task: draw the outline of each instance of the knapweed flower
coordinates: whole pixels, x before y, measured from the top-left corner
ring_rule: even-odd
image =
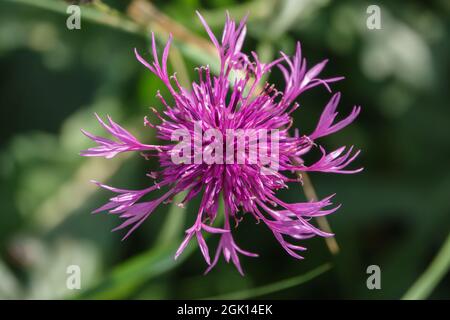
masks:
[[[277,191],[288,187],[288,183],[301,183],[298,172],[356,173],[362,169],[349,170],[345,169],[359,154],[344,146],[328,153],[317,140],[340,130],[352,122],[359,115],[360,107],[354,107],[352,112],[340,121],[336,120],[340,93],[334,94],[326,106],[312,133],[289,132],[293,124],[292,113],[300,106],[296,101],[302,93],[315,87],[323,86],[331,92],[330,85],[343,77],[319,78],[327,60],[308,68],[298,42],[292,58],[282,52],[280,59],[267,63],[261,62],[256,53],[246,54],[241,51],[246,33],[245,18],[238,24],[227,16],[221,40],[217,39],[203,18],[198,15],[220,57],[220,72],[213,76],[208,66],[197,67],[198,79],[189,89],[179,83],[175,74],[169,75],[167,67],[171,36],[165,46],[160,61],[153,33],[152,38],[152,61],[147,61],[135,50],[136,59],[160,79],[170,92],[173,102],[169,103],[158,91],[157,96],[162,103],[163,111],[153,110],[155,121],[144,118],[144,125],[155,131],[162,143],[157,145],[140,143],[135,137],[109,117],[104,121],[97,116],[99,122],[115,139],[104,138],[82,131],[99,146],[82,151],[81,155],[111,158],[123,152],[136,151],[145,157],[150,155],[158,157],[161,170],[147,175],[153,180],[146,189],[138,190],[119,189],[98,183],[96,184],[117,194],[107,203],[93,212],[105,211],[119,216],[124,222],[113,230],[129,228],[125,238],[143,223],[161,203],[169,202],[175,195],[183,192],[187,195],[179,205],[183,205],[195,197],[201,197],[201,202],[194,224],[186,230],[185,237],[175,254],[176,259],[194,236],[210,270],[215,265],[222,253],[227,262],[231,260],[242,275],[238,254],[253,257],[258,255],[244,250],[235,243],[232,230],[246,214],[267,226],[284,249],[293,257],[301,259],[299,252],[305,250],[297,241],[316,236],[328,237],[333,235],[319,229],[312,224],[311,218],[329,214],[337,210],[339,206],[331,207],[332,195],[318,201],[287,203],[277,198]],[[284,90],[277,90],[274,86],[264,82],[265,76],[277,67],[284,78]],[[213,261],[204,237],[205,233],[217,234],[220,239]],[[317,147],[323,155],[316,163],[308,164],[303,161],[304,155]],[[156,189],[166,190],[162,196],[151,201],[140,200]],[[180,137],[186,135],[184,145],[180,149]],[[220,199],[222,197],[224,210],[219,212]],[[253,129],[256,135],[246,134]],[[229,132],[236,134],[229,139]],[[226,148],[226,160],[222,159]],[[242,152],[250,154],[242,158]],[[206,133],[198,135],[199,130]]]

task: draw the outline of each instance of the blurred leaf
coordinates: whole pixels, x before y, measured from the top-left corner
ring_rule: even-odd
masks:
[[[183,192],[176,195],[173,200],[167,213],[166,212],[167,217],[164,225],[161,229],[160,235],[156,243],[167,244],[177,242],[180,238],[182,227],[183,229],[186,214],[186,210],[177,205],[182,201],[187,193]]]
[[[174,255],[179,245],[178,236],[178,232],[182,225],[179,221],[175,221],[178,217],[182,209],[173,204],[182,198],[182,194],[177,196],[169,211],[165,226],[162,228],[162,232],[159,240],[156,247],[140,255],[134,257],[126,261],[117,267],[97,285],[81,294],[78,298],[87,299],[118,299],[126,297],[133,293],[137,288],[147,281],[175,268],[191,255],[197,247],[193,245],[191,241],[181,255],[175,260]],[[219,205],[218,224],[222,221],[224,215],[219,213],[223,211],[223,206]],[[209,238],[209,234],[205,234],[205,239]],[[164,234],[167,230],[168,234]]]
[[[435,70],[432,51],[430,47],[427,43],[416,30],[390,14],[388,9],[383,8],[383,29],[378,32],[370,32],[359,23],[360,32],[365,44],[362,49],[361,64],[361,68],[367,77],[379,82],[393,76],[402,82],[415,89],[423,89],[432,86],[435,82],[436,71]],[[353,9],[353,15],[361,18],[359,12]]]
[[[73,293],[67,286],[67,268],[72,265],[79,267],[81,272],[81,288],[88,286],[99,275],[100,253],[94,242],[85,242],[75,238],[70,238],[64,235],[57,239],[54,243],[48,244],[37,238],[35,239],[31,238],[26,241],[37,243],[31,245],[40,247],[40,253],[32,264],[28,268],[29,276],[29,283],[25,297],[27,299],[61,299]]]
[[[20,286],[19,282],[11,271],[5,263],[0,259],[0,299],[15,299],[19,298],[22,289]]]
[[[271,25],[265,32],[265,37],[269,37],[270,39],[275,40],[284,34],[295,25],[307,18],[312,16],[314,12],[329,2],[328,0],[313,1],[311,0],[282,0],[281,3],[280,8],[277,12],[277,14],[273,20]]]
[[[230,16],[234,19],[239,20],[243,18],[248,14],[248,21],[250,22],[259,19],[264,19],[269,17],[273,14],[275,6],[278,0],[268,0],[264,1],[258,0],[248,2],[244,3],[239,3],[232,6],[227,6],[226,10],[230,13]],[[208,23],[211,28],[215,28],[216,27],[221,28],[225,20],[224,8],[221,7],[216,9],[200,10],[202,15]],[[200,20],[196,23],[200,27],[201,25]]]
[[[123,17],[123,16],[116,14],[112,11],[107,12],[101,11],[93,7],[89,6],[83,6],[82,13],[82,18],[93,22],[113,27],[120,30],[132,33],[142,33],[143,31],[141,27],[132,21]],[[12,2],[26,5],[52,11],[58,13],[66,15],[68,5],[65,1],[47,0],[41,0],[37,1],[29,0],[7,0]]]
[[[98,284],[92,288],[87,290],[77,297],[83,299],[119,299],[127,297],[131,294],[141,285],[145,282],[173,269],[180,264],[192,254],[196,248],[191,242],[177,260],[174,259],[174,255],[179,243],[162,243],[155,248],[147,252],[129,259],[117,267]]]
[[[218,67],[218,57],[213,55],[210,49],[214,50],[210,44],[202,38],[194,35],[187,29],[182,28],[178,25],[169,26],[165,25],[160,25],[160,22],[166,20],[156,21],[152,21],[144,11],[146,25],[140,24],[133,21],[127,16],[115,10],[100,2],[94,2],[95,6],[83,6],[82,14],[83,20],[107,26],[123,31],[148,37],[149,27],[154,27],[159,30],[154,34],[159,40],[165,42],[166,35],[163,33],[173,32],[175,37],[176,42],[179,45],[181,52],[201,65],[209,64],[212,70],[217,71]],[[62,1],[50,0],[42,0],[38,1],[28,0],[7,0],[15,3],[22,4],[47,10],[66,15],[67,3]],[[180,36],[182,41],[176,37],[176,32],[180,32],[181,28],[183,32]],[[159,12],[154,15],[159,17],[163,14]],[[148,2],[146,6],[151,6]]]
[[[120,299],[128,296],[145,281],[155,277],[167,271],[172,269],[179,264],[191,254],[194,248],[192,246],[188,246],[183,254],[175,261],[173,257],[177,246],[174,244],[170,246],[160,246],[143,254],[139,255],[128,260],[117,267],[97,285],[91,289],[87,290],[77,297],[83,299]]]

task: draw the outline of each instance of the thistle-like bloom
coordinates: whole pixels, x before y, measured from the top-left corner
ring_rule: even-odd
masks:
[[[129,227],[126,237],[145,221],[158,205],[169,201],[177,194],[183,191],[186,195],[180,206],[198,196],[202,198],[194,225],[187,229],[185,237],[175,255],[175,259],[182,253],[192,238],[196,239],[210,271],[222,254],[228,263],[230,258],[242,275],[238,254],[253,257],[258,255],[244,250],[235,243],[232,234],[232,224],[237,225],[244,215],[250,215],[267,226],[284,249],[293,257],[301,259],[299,252],[306,249],[294,242],[318,235],[324,237],[333,236],[313,226],[311,218],[326,215],[337,210],[339,206],[331,207],[332,195],[318,201],[287,203],[279,199],[276,194],[278,190],[288,187],[288,183],[303,183],[296,173],[312,171],[340,173],[355,173],[362,169],[346,170],[347,165],[355,159],[360,151],[352,154],[352,148],[342,147],[334,151],[327,153],[317,140],[340,130],[352,122],[359,115],[360,107],[354,107],[352,112],[342,120],[336,121],[340,93],[334,94],[324,109],[313,133],[300,133],[296,129],[294,135],[288,134],[293,122],[291,114],[299,105],[295,102],[302,93],[320,85],[331,92],[330,85],[343,77],[318,78],[328,60],[308,68],[298,42],[293,58],[281,53],[280,59],[264,64],[253,51],[250,56],[241,51],[246,32],[245,19],[238,24],[227,16],[221,42],[217,39],[202,17],[198,15],[220,57],[220,73],[212,75],[208,66],[198,68],[198,79],[189,89],[180,85],[175,74],[168,75],[167,62],[171,41],[170,37],[159,59],[153,33],[152,38],[152,61],[148,62],[135,50],[136,59],[163,81],[174,100],[171,106],[158,92],[157,96],[161,102],[164,110],[160,112],[152,108],[157,124],[144,117],[144,125],[157,132],[157,137],[165,143],[158,145],[144,144],[110,118],[105,122],[97,115],[98,121],[116,140],[99,137],[83,131],[91,139],[99,145],[84,151],[80,155],[111,158],[122,152],[137,151],[145,157],[152,155],[158,157],[161,170],[147,175],[154,180],[143,190],[118,189],[98,183],[98,185],[117,194],[95,212],[107,211],[120,217],[124,222],[114,230]],[[278,165],[275,171],[258,159],[256,163],[210,163],[191,161],[175,164],[171,157],[179,141],[173,141],[173,134],[178,130],[185,130],[194,136],[195,126],[199,122],[203,130],[214,129],[224,133],[228,130],[252,129],[278,132],[277,145]],[[285,86],[283,92],[264,82],[265,77],[273,68],[278,68],[284,77]],[[221,238],[214,258],[211,262],[209,251],[204,237],[205,233],[216,234]],[[323,155],[317,162],[308,165],[302,160],[303,156],[314,148],[319,148]],[[166,190],[162,196],[151,201],[140,201],[142,197],[157,189]],[[203,140],[199,143],[204,149],[218,141]],[[272,143],[266,147],[267,154],[275,154]],[[219,213],[219,200],[222,196],[224,210]],[[193,160],[195,152],[187,154]],[[219,148],[226,148],[223,140]],[[233,146],[237,141],[226,141]]]

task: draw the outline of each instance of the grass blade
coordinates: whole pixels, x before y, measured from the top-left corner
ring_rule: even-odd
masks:
[[[331,269],[331,264],[327,263],[316,268],[304,274],[298,276],[283,280],[270,284],[259,287],[249,289],[221,295],[205,298],[205,300],[216,300],[246,299],[253,298],[284,290],[290,288],[300,285],[309,281],[317,277],[322,274]]]
[[[444,244],[434,259],[426,270],[416,281],[403,297],[402,300],[415,300],[426,299],[431,293],[441,280],[448,271],[450,267],[450,234],[449,234]]]

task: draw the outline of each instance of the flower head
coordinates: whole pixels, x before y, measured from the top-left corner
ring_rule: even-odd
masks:
[[[288,254],[296,258],[302,258],[299,253],[306,249],[293,242],[316,236],[328,237],[333,235],[316,228],[311,222],[311,218],[329,214],[337,210],[339,206],[332,207],[331,195],[319,201],[287,203],[277,197],[277,191],[288,187],[289,183],[302,182],[294,173],[312,171],[342,173],[355,173],[362,169],[346,170],[347,165],[356,158],[359,152],[352,153],[352,148],[342,147],[329,153],[319,144],[318,139],[342,129],[353,121],[361,110],[357,106],[344,120],[336,121],[340,93],[334,94],[324,109],[314,132],[290,135],[289,131],[293,124],[292,113],[300,106],[295,102],[303,92],[321,85],[331,92],[330,85],[343,77],[319,78],[328,60],[324,60],[309,69],[298,42],[293,58],[281,52],[281,58],[264,64],[253,51],[250,56],[241,51],[246,32],[245,18],[238,24],[227,16],[221,42],[217,39],[199,13],[198,15],[220,57],[220,72],[216,75],[212,75],[208,66],[198,68],[198,81],[192,83],[191,88],[185,88],[179,83],[175,74],[169,76],[167,62],[172,38],[170,37],[159,59],[154,36],[152,33],[152,61],[147,61],[135,50],[136,59],[163,81],[173,99],[172,106],[158,93],[158,97],[164,109],[161,113],[154,109],[156,123],[144,118],[144,124],[157,132],[157,137],[164,143],[160,145],[150,145],[139,142],[133,135],[109,118],[107,123],[98,117],[99,122],[116,140],[99,137],[82,131],[99,146],[80,152],[84,156],[98,156],[111,158],[122,152],[137,151],[145,156],[149,153],[159,158],[161,171],[147,176],[155,180],[150,186],[142,190],[130,190],[113,188],[102,184],[97,184],[117,194],[106,204],[93,212],[109,211],[125,221],[115,229],[130,228],[125,238],[144,221],[158,205],[171,199],[178,193],[185,192],[186,196],[179,205],[183,205],[195,197],[202,197],[194,225],[187,229],[185,237],[175,254],[175,258],[181,254],[191,239],[195,237],[210,271],[222,254],[227,262],[232,261],[243,274],[238,254],[254,257],[258,255],[243,250],[235,242],[232,235],[232,220],[237,225],[244,215],[250,215],[267,226]],[[285,79],[284,91],[278,90],[273,86],[263,82],[266,74],[278,67]],[[214,259],[210,258],[209,250],[204,237],[205,233],[217,234],[220,238]],[[306,164],[303,160],[304,155],[315,148],[319,148],[323,155],[316,163]],[[166,189],[162,196],[151,201],[141,201],[142,197],[156,189]],[[219,213],[219,202],[222,198],[224,211]],[[179,139],[183,135],[187,135],[182,148]],[[222,221],[223,227],[212,226]],[[199,130],[206,133],[197,135]]]

